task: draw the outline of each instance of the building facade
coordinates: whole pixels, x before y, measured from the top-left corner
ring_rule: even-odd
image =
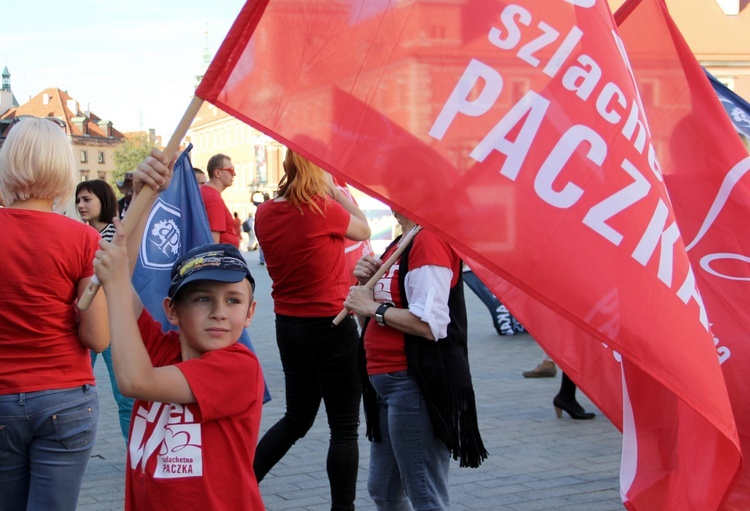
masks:
[[[124,135],[115,129],[111,121],[103,119],[89,111],[81,109],[79,103],[66,92],[56,88],[47,88],[22,105],[13,107],[0,114],[0,143],[9,130],[14,119],[25,116],[44,117],[52,117],[65,122],[65,130],[70,139],[77,165],[78,174],[81,181],[89,179],[103,179],[113,184],[112,174],[115,169],[114,153],[124,140]]]
[[[272,196],[283,173],[282,166],[285,150],[284,146],[212,105],[206,102],[201,107],[188,132],[188,139],[194,146],[191,152],[191,159],[193,166],[206,170],[208,160],[218,152],[230,157],[237,173],[233,184],[221,194],[231,213],[237,212],[243,221],[254,209],[253,200],[258,202],[264,191]]]

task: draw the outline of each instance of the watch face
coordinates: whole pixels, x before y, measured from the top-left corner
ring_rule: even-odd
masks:
[[[385,324],[384,314],[388,307],[387,304],[382,304],[377,310],[375,314],[375,318],[378,324],[382,326],[386,325]]]

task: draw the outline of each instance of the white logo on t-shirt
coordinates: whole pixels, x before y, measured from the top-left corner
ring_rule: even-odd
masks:
[[[141,470],[145,471],[149,457],[156,455],[156,465],[153,476],[155,479],[166,478],[197,477],[202,475],[202,448],[200,423],[195,422],[194,416],[186,406],[180,404],[162,403],[154,402],[147,408],[141,404],[133,418],[133,425],[129,445],[131,468],[135,469],[140,465]]]
[[[398,262],[390,267],[386,273],[378,280],[373,287],[373,293],[374,299],[380,303],[393,303],[393,297],[391,291],[394,278],[399,266]]]

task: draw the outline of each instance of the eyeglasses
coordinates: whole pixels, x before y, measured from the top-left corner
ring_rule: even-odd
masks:
[[[232,176],[236,176],[235,169],[234,167],[230,167],[226,168],[218,168],[215,170],[226,171],[230,172]]]
[[[38,117],[30,115],[20,115],[15,117],[14,117],[10,125],[11,128],[20,121],[24,119],[32,118],[38,118],[47,120],[52,122],[64,130],[66,129],[66,122],[58,118],[49,116],[47,117]]]

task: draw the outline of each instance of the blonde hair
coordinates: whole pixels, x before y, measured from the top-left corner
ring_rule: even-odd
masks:
[[[64,207],[76,187],[75,160],[70,143],[63,130],[57,125],[49,120],[36,118],[25,118],[13,126],[0,151],[0,198],[7,207],[15,202],[32,198],[53,200],[57,209]]]
[[[333,183],[329,174],[322,169],[305,158],[289,149],[286,155],[284,165],[285,175],[281,178],[278,188],[278,195],[283,197],[290,203],[300,209],[301,204],[309,204],[314,211],[324,214],[317,203],[313,202],[313,197],[319,196],[331,200],[330,196],[333,192]]]

